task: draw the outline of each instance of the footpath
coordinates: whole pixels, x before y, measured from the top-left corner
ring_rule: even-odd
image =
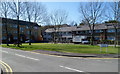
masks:
[[[75,53],[61,52],[53,51],[39,50],[33,50],[33,52],[41,53],[45,54],[54,55],[61,56],[74,57],[82,57],[86,58],[90,57],[99,58],[119,58],[120,56],[120,55],[116,54],[86,54],[82,53],[84,54]]]

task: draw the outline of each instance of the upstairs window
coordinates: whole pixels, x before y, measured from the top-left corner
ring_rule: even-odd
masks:
[[[34,29],[38,29],[38,27],[34,27]]]
[[[108,29],[107,31],[108,33],[113,32],[115,32],[115,29]]]
[[[101,30],[95,30],[95,33],[100,33],[104,31]]]

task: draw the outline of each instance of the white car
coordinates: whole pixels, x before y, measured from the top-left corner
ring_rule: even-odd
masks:
[[[26,40],[28,41],[25,41],[25,43],[29,43],[30,40]]]
[[[32,43],[36,41],[33,40],[28,40],[24,42],[27,43],[31,42]]]
[[[90,42],[88,40],[84,40],[83,42],[82,40],[82,44],[88,44]]]

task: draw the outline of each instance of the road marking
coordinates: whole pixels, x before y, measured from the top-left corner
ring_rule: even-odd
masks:
[[[5,69],[7,73],[8,71],[8,70],[6,66],[2,63],[0,62],[0,63]]]
[[[22,57],[26,58],[25,57],[25,56],[17,54],[14,55]]]
[[[113,63],[110,61],[103,61],[107,63]]]
[[[29,51],[25,51],[28,52],[36,54],[41,54],[39,53]]]
[[[17,54],[14,55],[25,58],[34,60],[38,61],[40,59],[37,59],[29,57],[23,55]]]
[[[39,59],[32,58],[30,57],[26,57],[26,58],[38,61]]]
[[[9,65],[4,62],[0,60],[0,64],[2,64],[2,65],[6,70],[7,73],[10,74],[8,73],[12,74],[13,70],[12,69]]]
[[[82,71],[75,69],[68,67],[63,66],[59,65],[60,67],[64,68],[75,71],[80,72],[85,72],[83,71]]]
[[[0,49],[1,52],[8,53],[7,51],[2,51],[4,50],[1,51]]]

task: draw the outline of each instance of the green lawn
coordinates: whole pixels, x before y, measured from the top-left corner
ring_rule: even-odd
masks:
[[[102,52],[100,52],[100,47],[98,46],[85,45],[77,44],[58,44],[44,43],[32,43],[32,45],[27,45],[29,44],[25,43],[20,47],[17,47],[12,44],[9,45],[11,46],[6,46],[6,44],[2,44],[2,47],[5,47],[18,49],[30,51],[35,50],[48,50],[53,51],[66,52],[81,53],[98,54],[105,54],[106,52],[106,47],[104,47],[102,48]],[[120,47],[114,48],[113,46],[109,46],[108,49],[108,54],[114,54],[118,53],[118,48],[120,48]]]

